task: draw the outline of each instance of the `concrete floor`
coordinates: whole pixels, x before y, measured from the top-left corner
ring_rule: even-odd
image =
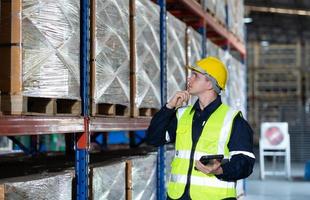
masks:
[[[288,180],[284,177],[278,177],[266,176],[264,181],[260,180],[259,175],[259,163],[256,163],[253,174],[247,179],[245,184],[246,190],[246,196],[242,199],[247,200],[310,200],[310,181],[306,181],[303,179],[304,173],[304,163],[292,163],[292,171],[291,169],[292,176],[292,180]]]

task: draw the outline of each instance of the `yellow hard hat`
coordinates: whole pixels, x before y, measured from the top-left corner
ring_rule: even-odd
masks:
[[[210,76],[215,79],[215,80],[220,88],[220,89],[224,90],[227,80],[228,74],[226,66],[217,58],[215,57],[209,56],[209,57],[202,59],[196,62],[196,64],[192,66],[188,66],[189,69],[194,70],[200,73]]]

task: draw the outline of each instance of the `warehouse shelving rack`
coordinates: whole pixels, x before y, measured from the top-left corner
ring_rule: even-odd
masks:
[[[14,139],[14,136],[27,135],[59,134],[70,133],[75,135],[75,168],[77,181],[76,182],[77,199],[88,199],[88,180],[89,144],[91,132],[126,131],[146,130],[150,122],[151,118],[146,117],[136,118],[124,118],[90,117],[89,106],[89,61],[90,13],[89,9],[91,0],[81,0],[81,45],[80,49],[81,87],[82,113],[80,117],[42,116],[10,116],[0,115],[0,136],[8,136]],[[166,75],[167,51],[167,42],[166,23],[167,11],[171,12],[172,14],[197,30],[203,35],[203,49],[202,56],[206,56],[206,38],[209,38],[219,45],[240,53],[241,58],[245,58],[245,45],[234,35],[230,32],[222,25],[210,14],[203,10],[201,6],[194,0],[152,0],[160,6],[160,42],[161,90],[161,104],[164,105],[167,100],[167,79]],[[157,198],[161,200],[165,199],[165,147],[158,147],[158,177]]]
[[[178,18],[182,20],[187,24],[198,30],[198,29],[205,28],[206,30],[206,36],[212,40],[213,42],[222,47],[226,46],[230,46],[230,50],[234,51],[239,52],[242,58],[244,58],[246,54],[245,44],[231,32],[226,28],[228,20],[226,18],[226,27],[218,22],[214,16],[210,13],[204,10],[200,4],[196,1],[192,0],[167,0],[167,10]],[[226,11],[227,13],[227,8]]]

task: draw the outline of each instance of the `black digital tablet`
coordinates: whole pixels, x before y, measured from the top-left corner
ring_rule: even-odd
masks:
[[[213,164],[212,161],[213,160],[215,159],[219,161],[219,162],[223,162],[222,161],[224,157],[224,155],[220,154],[216,155],[209,155],[203,156],[200,158],[200,162],[205,165],[212,164]]]

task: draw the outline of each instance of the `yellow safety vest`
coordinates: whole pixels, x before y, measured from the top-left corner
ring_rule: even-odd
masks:
[[[168,196],[173,199],[177,199],[181,197],[184,192],[187,180],[187,175],[190,162],[190,157],[192,146],[192,124],[194,113],[192,110],[193,106],[188,106],[182,111],[177,113],[178,123],[176,134],[175,152],[175,156],[171,164],[171,176],[168,185]],[[222,103],[213,113],[205,123],[202,133],[197,143],[194,154],[194,161],[199,160],[201,156],[206,155],[219,154],[223,154],[225,158],[229,159],[229,150],[227,146],[230,137],[233,121],[235,117],[239,112]],[[215,200],[231,197],[236,197],[235,182],[228,182],[217,179],[214,175],[207,175],[194,169],[195,161],[191,170],[190,187],[189,191],[191,199],[196,200],[204,200],[208,199]]]

